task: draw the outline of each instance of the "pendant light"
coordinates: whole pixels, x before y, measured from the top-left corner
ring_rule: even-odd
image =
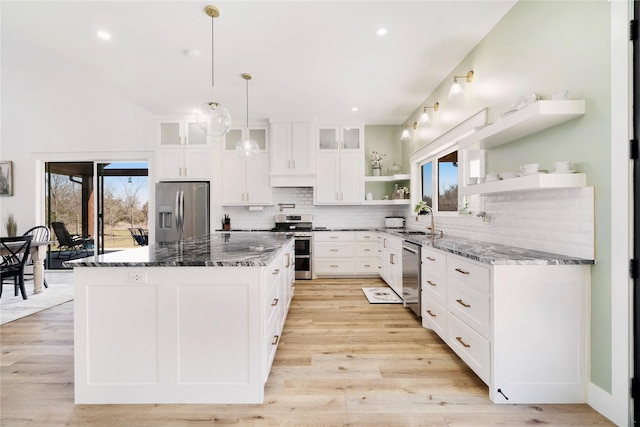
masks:
[[[236,153],[242,160],[249,161],[255,160],[259,153],[259,147],[257,142],[250,138],[249,123],[249,82],[252,78],[251,74],[244,73],[240,76],[246,81],[246,137],[240,139],[236,145]]]
[[[211,80],[212,90],[212,100],[204,104],[197,110],[196,119],[197,124],[204,133],[209,136],[220,136],[224,135],[229,131],[231,124],[231,117],[227,109],[219,103],[215,102],[214,85],[214,20],[221,14],[216,6],[207,5],[204,10],[207,15],[211,17],[211,35],[212,41],[211,64],[212,76]]]

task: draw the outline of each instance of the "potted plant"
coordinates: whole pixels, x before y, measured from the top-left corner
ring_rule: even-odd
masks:
[[[382,161],[386,156],[386,154],[378,153],[377,151],[373,151],[370,156],[372,167],[373,176],[379,176],[381,175],[381,171]]]
[[[431,212],[431,208],[425,201],[421,201],[416,204],[414,208],[414,212],[418,215],[426,215],[430,210]]]
[[[15,237],[17,233],[17,224],[12,213],[8,213],[7,219],[5,223],[5,227],[7,232],[7,236],[10,237]]]

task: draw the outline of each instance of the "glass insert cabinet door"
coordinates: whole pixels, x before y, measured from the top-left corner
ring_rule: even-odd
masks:
[[[361,147],[361,129],[358,127],[318,127],[318,148],[321,150],[337,150],[341,149],[348,150],[359,150]]]
[[[241,129],[230,129],[228,133],[225,136],[225,142],[224,146],[226,151],[231,151],[235,150],[237,143],[248,135],[252,139],[256,141],[261,151],[265,151],[267,148],[267,128],[249,128],[247,132],[246,128]]]
[[[160,145],[169,147],[174,146],[204,146],[208,144],[207,138],[203,131],[197,126],[197,123],[184,120],[176,120],[174,121],[164,121],[160,123]]]

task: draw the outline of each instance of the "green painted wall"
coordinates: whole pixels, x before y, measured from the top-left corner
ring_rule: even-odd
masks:
[[[431,114],[434,124],[431,134],[425,141],[415,135],[409,152],[423,145],[435,135],[443,132],[484,107],[488,107],[488,120],[493,123],[521,95],[532,92],[547,100],[559,89],[569,89],[574,99],[586,99],[587,112],[584,116],[487,152],[487,171],[516,171],[522,163],[540,162],[542,169],[552,170],[554,160],[569,160],[575,163],[577,169],[587,174],[587,185],[595,187],[596,265],[592,268],[590,336],[590,381],[606,391],[611,391],[611,287],[610,278],[611,252],[609,237],[611,225],[610,202],[610,9],[607,0],[587,1],[551,1],[527,0],[518,2],[427,99],[423,105],[432,105],[436,101],[440,101],[440,111]],[[454,75],[464,75],[471,68],[476,73],[472,83],[463,83],[467,100],[453,102],[446,99]],[[405,123],[410,126],[423,110],[421,105]]]

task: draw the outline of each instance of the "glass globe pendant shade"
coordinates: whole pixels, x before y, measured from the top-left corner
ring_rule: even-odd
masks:
[[[200,129],[208,136],[223,136],[229,131],[231,124],[231,117],[229,111],[223,106],[215,102],[211,102],[201,105],[196,114],[196,122]]]
[[[236,155],[240,158],[246,161],[251,161],[256,159],[259,153],[260,149],[258,143],[254,140],[248,137],[244,138],[237,142],[236,147]]]

